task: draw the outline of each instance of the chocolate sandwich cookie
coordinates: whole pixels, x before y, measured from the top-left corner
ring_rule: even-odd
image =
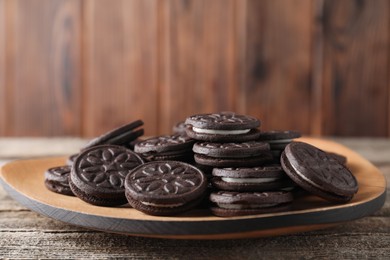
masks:
[[[124,183],[125,177],[136,167],[143,164],[143,160],[135,153],[121,146],[111,145],[103,145],[91,148],[82,152],[76,159],[72,167],[69,184],[74,194],[85,202],[95,205],[102,206],[112,206],[121,205],[127,203],[125,196]]]
[[[144,134],[144,129],[134,130],[143,125],[143,120],[138,120],[122,126],[108,132],[100,136],[93,139],[84,146],[81,150],[85,150],[95,146],[102,145],[129,145],[133,141]]]
[[[266,191],[288,189],[294,187],[293,183],[283,170],[281,166],[277,165],[270,165],[272,166],[267,166],[248,168],[214,168],[212,174],[214,176],[211,180],[211,182],[217,189],[229,191]]]
[[[125,182],[126,196],[130,205],[136,209],[151,215],[171,215],[181,213],[194,207],[202,201],[207,187],[207,181],[204,175],[200,170],[189,164],[177,161],[156,161],[147,163],[136,168],[127,176]]]
[[[186,131],[187,135],[196,140],[214,142],[244,142],[258,139],[260,132],[257,128],[260,126],[260,121],[253,117],[245,115],[239,115],[232,112],[221,112],[223,113],[207,114],[200,114],[191,116],[186,119],[185,123],[187,126]]]
[[[288,210],[293,199],[292,193],[283,191],[265,192],[244,192],[246,193],[222,191],[211,193],[210,200],[217,205],[211,208],[212,213],[217,216],[226,217],[249,215],[268,213],[284,211]]]
[[[195,142],[196,141],[187,136],[178,134],[173,135],[157,136],[140,142],[135,145],[134,151],[139,154],[148,161],[165,160],[170,160],[187,161],[191,160],[193,156],[192,147]]]
[[[50,190],[57,193],[65,195],[74,196],[73,192],[72,191],[69,186],[69,181],[68,179],[70,174],[71,168],[71,167],[67,165],[65,166],[61,166],[50,168],[45,172],[45,186]]]
[[[344,202],[351,200],[354,195],[358,190],[358,184],[356,179],[347,167],[334,158],[333,156],[309,144],[301,142],[291,142],[286,148],[281,157],[281,165],[288,176],[301,187],[306,190],[329,201]]]
[[[249,167],[262,165],[272,159],[272,155],[270,152],[268,143],[251,141],[250,142],[236,143],[213,143],[209,142],[197,143],[193,146],[193,151],[195,152],[194,159],[199,164],[216,167]]]

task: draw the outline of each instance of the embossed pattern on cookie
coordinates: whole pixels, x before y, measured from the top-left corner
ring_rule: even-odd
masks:
[[[123,189],[124,185],[124,179],[131,170],[141,164],[142,162],[139,157],[136,156],[125,149],[120,149],[116,147],[108,147],[105,149],[95,149],[86,153],[78,162],[76,166],[78,169],[77,173],[84,181],[89,183],[90,186],[101,187],[108,189]]]
[[[281,157],[281,164],[284,170],[289,176],[295,182],[304,189],[316,195],[328,200],[338,202],[346,202],[352,199],[353,195],[358,191],[358,184],[356,179],[347,167],[331,155],[311,145],[301,142],[291,142],[286,148]]]
[[[81,199],[93,205],[106,206],[112,206],[125,204],[126,202],[124,187],[124,178],[136,167],[144,163],[141,157],[132,151],[121,146],[111,145],[96,146],[82,152],[76,159],[72,167],[69,184],[75,195]]]
[[[153,161],[140,166],[135,169],[127,176],[125,181],[126,197],[130,205],[139,210],[145,213],[153,215],[170,215],[180,213],[193,207],[201,201],[205,193],[207,185],[207,180],[203,173],[198,169],[190,164],[176,161]]]
[[[241,115],[231,112],[221,112],[223,113],[204,114],[200,114],[191,116],[187,118],[185,124],[189,124],[194,127],[205,128],[207,125],[207,129],[226,129],[224,130],[255,128],[260,126],[260,121],[253,117],[245,115]]]
[[[189,137],[185,135],[179,134],[172,135],[167,135],[150,138],[140,142],[135,145],[135,152],[140,153],[145,153],[153,151],[158,152],[186,149],[192,147],[195,141]]]

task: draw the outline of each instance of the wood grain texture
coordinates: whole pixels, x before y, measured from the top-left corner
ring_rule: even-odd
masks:
[[[387,119],[389,115],[388,105],[389,101],[388,75],[389,69],[389,15],[390,5],[389,1],[338,1],[326,0],[323,11],[324,55],[323,90],[324,120],[322,121],[325,135],[360,135],[383,136],[388,134],[388,126]]]
[[[347,145],[367,158],[382,158],[387,160],[378,162],[379,168],[386,177],[387,181],[387,200],[385,206],[374,215],[331,228],[316,231],[276,237],[238,240],[209,241],[193,240],[172,240],[131,237],[88,230],[68,225],[61,222],[49,219],[27,210],[7,195],[0,186],[0,258],[43,258],[54,259],[77,258],[104,258],[121,257],[147,259],[185,259],[190,256],[194,259],[214,259],[218,258],[229,259],[263,259],[276,258],[289,259],[316,258],[347,259],[351,258],[360,259],[386,259],[390,253],[390,184],[390,157],[380,156],[382,154],[390,154],[390,146],[386,146],[388,139],[350,139],[341,138],[336,141]],[[68,140],[55,138],[44,141],[42,145],[34,145],[44,157],[44,150],[50,151],[50,147],[59,147]],[[0,146],[6,151],[8,146],[15,144],[2,142]],[[20,149],[26,144],[29,140],[21,140]],[[3,158],[0,148],[0,160]]]
[[[8,108],[6,121],[8,134],[19,135],[76,135],[80,133],[80,117],[77,116],[80,109],[79,104],[80,70],[80,8],[79,1],[69,0],[70,1],[8,1],[7,15],[11,17],[7,23],[9,52],[11,64],[7,64],[7,70]]]
[[[217,111],[236,110],[237,106],[236,94],[237,90],[237,61],[235,15],[236,1],[231,0],[201,1],[174,0],[165,2],[165,13],[161,22],[165,24],[162,34],[166,37],[164,44],[165,64],[159,68],[164,70],[165,78],[161,85],[160,128],[160,132],[169,133],[176,122],[183,120],[191,114]]]
[[[84,6],[85,14],[84,26],[85,37],[84,46],[85,52],[84,61],[85,74],[84,83],[83,126],[85,136],[92,136],[103,133],[113,128],[137,119],[142,119],[145,123],[146,134],[153,134],[157,132],[157,61],[158,42],[157,37],[157,4],[156,0],[140,1],[133,0],[129,1],[87,1]]]
[[[386,0],[369,1],[365,0],[344,1],[326,0],[241,0],[181,0],[163,1],[115,0],[110,2],[102,0],[64,0],[48,1],[0,0],[0,136],[59,136],[67,135],[92,137],[139,118],[145,120],[146,135],[166,134],[171,132],[173,124],[195,113],[231,110],[256,116],[263,120],[263,129],[295,129],[307,134],[353,136],[390,136],[390,80],[388,74],[390,63],[390,3]]]
[[[242,83],[245,87],[244,95],[247,113],[259,117],[263,122],[264,129],[295,129],[305,133],[310,133],[311,107],[311,37],[313,20],[312,15],[312,1],[305,0],[285,1],[281,0],[273,1],[253,1],[249,0],[247,6],[246,42],[244,47],[246,51],[243,67],[245,75]]]

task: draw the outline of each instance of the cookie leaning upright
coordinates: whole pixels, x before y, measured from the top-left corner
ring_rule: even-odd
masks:
[[[309,144],[301,142],[293,142],[287,145],[281,157],[281,165],[288,176],[296,183],[304,189],[314,194],[327,200],[338,202],[346,202],[350,200],[358,190],[358,184],[356,179],[347,167],[331,155]]]
[[[95,146],[102,145],[121,145],[129,148],[130,144],[138,138],[144,134],[144,130],[140,129],[136,130],[136,129],[144,124],[142,120],[137,120],[130,123],[121,126],[117,128],[103,134],[89,141],[81,150],[86,150]]]
[[[232,112],[220,112],[222,113],[204,114],[199,114],[191,116],[186,119],[185,124],[187,125],[186,132],[188,136],[196,140],[212,142],[243,142],[255,140],[259,137],[260,131],[257,129],[260,125],[260,121],[256,118],[249,116],[236,114]]]

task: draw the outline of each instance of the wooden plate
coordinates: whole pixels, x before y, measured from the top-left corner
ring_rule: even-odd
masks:
[[[47,168],[64,164],[66,158],[62,157],[15,161],[7,164],[1,169],[0,180],[6,191],[16,200],[28,208],[39,213],[64,222],[87,228],[109,232],[140,236],[193,239],[218,239],[243,238],[265,236],[271,236],[313,230],[327,227],[342,222],[360,218],[369,215],[382,207],[385,201],[386,183],[385,179],[381,172],[365,159],[342,145],[329,141],[310,138],[302,138],[301,140],[312,144],[325,150],[339,153],[347,156],[349,167],[356,177],[359,183],[359,190],[351,202],[344,204],[332,204],[314,196],[304,196],[295,200],[290,211],[277,213],[227,218],[221,218],[213,216],[206,210],[194,210],[182,215],[171,217],[163,217],[149,216],[127,206],[115,208],[101,207],[90,205],[76,198],[57,194],[46,189],[44,185],[44,172]]]

